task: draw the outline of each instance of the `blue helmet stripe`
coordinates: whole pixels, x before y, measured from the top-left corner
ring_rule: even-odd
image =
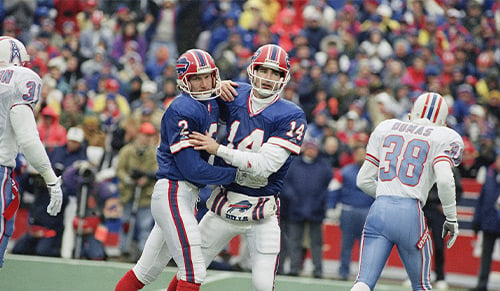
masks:
[[[427,118],[427,119],[431,120],[434,110],[435,105],[437,101],[437,96],[436,94],[432,94],[432,99],[430,107],[428,111]]]
[[[200,65],[200,67],[203,67],[207,65],[206,61],[203,55],[200,51],[196,50],[195,53],[196,56],[199,61]]]
[[[271,50],[270,55],[271,53],[270,59],[274,61],[277,61],[278,49],[276,46],[271,46],[272,49]]]

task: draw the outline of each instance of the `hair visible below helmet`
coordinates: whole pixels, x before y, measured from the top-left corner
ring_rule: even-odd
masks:
[[[448,113],[448,106],[444,98],[440,94],[432,92],[426,92],[417,97],[410,114],[410,120],[413,121],[419,120],[426,119],[432,123],[441,126],[445,126]]]
[[[261,95],[265,97],[277,94],[284,88],[290,79],[289,68],[290,70],[290,64],[288,55],[284,49],[274,44],[269,44],[260,47],[252,56],[250,64],[247,69],[250,82],[255,90]],[[256,70],[261,66],[272,69],[282,73],[282,77],[277,81],[267,79],[256,76]],[[273,82],[274,84],[272,89],[264,89],[257,85],[259,80],[263,81]]]
[[[24,45],[18,40],[12,37],[8,36],[0,36],[0,67],[4,67],[14,65],[21,66],[25,66],[30,60],[28,53]]]
[[[219,97],[221,93],[221,82],[218,68],[216,66],[213,58],[208,52],[198,49],[190,49],[179,57],[176,63],[177,79],[177,86],[183,91],[189,94],[194,98],[198,100],[207,100]],[[190,76],[195,75],[206,74],[208,73],[212,74],[212,82],[213,80],[212,88],[206,91],[198,92],[191,92],[191,85],[189,81]]]

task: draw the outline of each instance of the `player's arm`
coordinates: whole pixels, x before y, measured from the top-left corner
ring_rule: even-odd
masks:
[[[190,143],[194,145],[194,149],[199,150],[204,150],[213,155],[217,155],[233,166],[241,170],[247,171],[251,174],[257,176],[268,177],[281,168],[288,158],[291,152],[288,150],[280,146],[268,143],[264,143],[258,152],[241,151],[229,148],[216,142],[214,139],[207,134],[204,135],[194,131],[190,136]]]
[[[436,177],[436,183],[438,190],[438,195],[441,202],[443,208],[443,212],[447,219],[456,221],[457,217],[456,208],[455,185],[453,173],[452,169],[449,162],[445,161],[439,161],[435,162],[433,167]]]
[[[187,147],[174,154],[174,159],[177,167],[183,176],[189,181],[200,184],[209,184],[213,185],[222,184],[230,184],[236,179],[236,169],[229,167],[221,167],[210,165],[208,162],[201,158],[200,153],[196,151],[191,147]]]
[[[436,184],[438,191],[438,195],[442,205],[443,213],[446,218],[445,222],[443,225],[442,237],[444,238],[449,232],[450,236],[447,243],[448,248],[452,247],[459,234],[456,205],[456,189],[453,171],[453,167],[457,166],[461,163],[463,148],[463,142],[461,138],[458,134],[454,134],[455,136],[450,143],[444,145],[442,153],[436,156],[433,161],[433,167],[436,178]]]
[[[378,167],[373,161],[369,159],[368,154],[358,173],[356,183],[357,187],[367,194],[373,197],[376,197],[376,192],[377,182],[376,178],[378,174]]]
[[[190,136],[190,142],[194,145],[196,150],[204,150],[223,159],[228,163],[241,170],[249,172],[252,175],[262,177],[268,177],[279,170],[287,160],[291,154],[299,155],[300,151],[300,147],[306,130],[306,123],[304,114],[297,113],[279,121],[281,125],[277,126],[278,129],[262,145],[258,151],[245,151],[231,148],[219,144],[209,136],[194,132]],[[262,140],[251,140],[259,144],[263,142]]]
[[[289,150],[277,145],[268,143],[264,143],[258,152],[250,152],[231,149],[221,144],[216,152],[216,155],[222,158],[233,166],[234,166],[241,170],[247,171],[253,175],[257,176],[268,177],[279,170],[284,164],[289,157],[291,153]]]
[[[62,192],[60,188],[60,180],[55,174],[52,168],[50,161],[43,145],[40,139],[32,109],[26,104],[19,104],[12,107],[9,114],[14,133],[16,137],[17,142],[21,148],[26,158],[33,167],[40,173],[47,185],[51,196],[51,200],[47,210],[48,214],[55,215],[60,211],[62,203]]]
[[[438,191],[438,195],[442,205],[443,213],[446,218],[443,226],[442,237],[444,238],[449,231],[450,235],[447,244],[448,249],[452,247],[459,233],[458,226],[455,191],[455,183],[452,169],[448,161],[441,160],[434,163],[433,167],[436,175],[436,183]]]

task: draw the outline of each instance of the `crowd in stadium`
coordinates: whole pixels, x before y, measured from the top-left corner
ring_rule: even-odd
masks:
[[[354,161],[351,149],[366,144],[371,130],[382,121],[389,118],[406,119],[415,98],[425,91],[435,91],[445,97],[450,109],[447,125],[463,136],[465,146],[463,164],[459,167],[462,177],[477,178],[481,169],[493,163],[500,144],[500,0],[338,0],[146,0],[114,1],[110,0],[4,0],[0,5],[1,35],[16,37],[24,43],[31,57],[31,68],[43,78],[43,89],[36,114],[40,136],[48,152],[67,144],[69,129],[75,127],[83,129],[82,146],[94,149],[88,156],[94,163],[99,181],[119,181],[116,166],[120,150],[142,133],[148,135],[158,134],[162,114],[177,94],[175,61],[181,52],[194,47],[206,50],[214,57],[222,79],[248,82],[246,70],[252,53],[263,44],[277,43],[289,53],[292,77],[281,96],[300,105],[306,113],[309,137],[319,142],[320,155],[335,169],[341,169]],[[28,178],[20,178],[22,188],[27,188],[34,183]],[[29,169],[20,168],[18,177],[26,177]],[[153,124],[153,129],[142,126],[145,122]]]

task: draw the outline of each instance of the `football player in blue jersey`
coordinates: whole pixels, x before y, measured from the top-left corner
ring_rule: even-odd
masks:
[[[178,86],[183,93],[176,97],[165,112],[161,122],[161,141],[156,153],[159,169],[156,175],[157,179],[152,195],[151,210],[155,221],[155,225],[148,238],[143,252],[136,265],[123,276],[116,286],[114,290],[138,290],[158,277],[172,257],[179,268],[176,278],[178,283],[174,290],[198,290],[206,275],[206,269],[201,250],[201,237],[194,211],[200,188],[208,184],[230,184],[234,182],[251,188],[259,188],[267,183],[267,178],[258,179],[250,177],[247,172],[231,167],[213,166],[207,162],[210,155],[205,152],[195,151],[189,141],[189,134],[193,132],[206,132],[212,135],[216,133],[219,110],[218,104],[214,99],[220,95],[221,82],[218,69],[215,65],[213,58],[206,51],[192,48],[180,56],[176,64]]]
[[[279,194],[293,155],[299,154],[306,129],[306,121],[304,111],[296,104],[280,98],[279,94],[286,85],[290,78],[288,54],[280,47],[272,44],[260,47],[254,54],[247,70],[251,84],[237,83],[236,88],[237,93],[233,101],[221,104],[221,118],[226,121],[226,137],[222,144],[218,144],[210,135],[199,132],[191,134],[191,142],[197,150],[204,150],[221,158],[227,164],[256,176],[268,178],[268,183],[263,187],[256,189],[232,183],[216,188],[207,202],[208,211],[199,223],[202,239],[202,252],[206,265],[229,243],[232,238],[238,235],[247,242],[252,263],[252,274],[253,290],[262,291],[273,291],[280,247],[280,228],[278,219],[279,209]]]

